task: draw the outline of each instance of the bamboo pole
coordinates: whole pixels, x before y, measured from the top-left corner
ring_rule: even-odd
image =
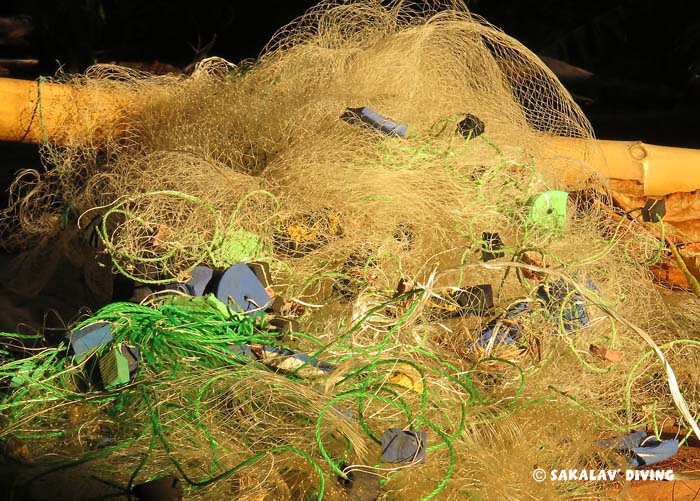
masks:
[[[700,242],[700,150],[649,145],[641,142],[592,140],[547,136],[542,136],[542,145],[545,150],[565,159],[573,159],[593,168],[607,179],[615,202],[625,209],[641,207],[649,196],[666,198],[667,213],[663,220],[673,227],[676,240],[686,242]],[[0,78],[0,140],[31,143],[49,142],[64,145],[77,145],[85,141],[100,142],[123,135],[123,120],[134,100],[130,93],[113,89]],[[576,178],[576,167],[569,167],[562,175],[563,182],[571,174]],[[688,287],[681,273],[672,283],[683,287]]]
[[[598,150],[598,154],[591,155],[588,160],[597,171],[608,179],[624,181],[633,181],[641,184],[641,195],[649,197],[660,197],[674,193],[691,192],[700,189],[700,150],[694,149],[670,147],[647,144],[639,141],[625,141],[597,140],[588,146],[588,151],[594,149]],[[563,155],[569,154],[573,158],[579,158],[584,149],[583,140],[573,138],[551,137],[546,139],[552,149]]]
[[[36,143],[47,141],[58,144],[67,143],[71,138],[94,137],[97,133],[97,138],[115,135],[118,131],[117,123],[122,116],[128,103],[128,96],[104,89],[89,89],[74,85],[2,78],[0,82],[0,140],[13,142]]]
[[[130,100],[127,94],[113,90],[92,88],[70,85],[11,79],[0,79],[0,140],[20,142],[39,143],[45,140],[58,144],[84,137],[91,137],[98,141],[102,137],[110,137],[119,135],[119,121],[125,112]],[[549,149],[556,151],[558,155],[565,155],[588,162],[602,175],[610,180],[632,181],[641,185],[641,192],[634,193],[635,196],[652,197],[700,190],[700,150],[651,145],[640,142],[597,140],[597,141],[549,136],[542,139]],[[597,151],[593,156],[585,154],[592,151]],[[619,190],[623,183],[612,187]]]

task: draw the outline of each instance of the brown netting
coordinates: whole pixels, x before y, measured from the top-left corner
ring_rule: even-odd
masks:
[[[108,255],[115,270],[138,281],[162,283],[185,279],[197,263],[221,268],[240,260],[270,260],[275,289],[308,305],[301,326],[347,366],[362,364],[357,350],[389,346],[393,351],[374,353],[376,360],[394,355],[426,369],[435,407],[421,410],[450,434],[460,427],[460,405],[473,405],[458,438],[432,455],[424,475],[399,470],[389,488],[396,499],[415,499],[429,491],[421,480],[445,478],[445,464],[454,465],[440,497],[470,493],[490,499],[521,499],[526,491],[542,499],[554,497],[564,486],[532,483],[533,456],[542,467],[589,467],[613,464],[589,453],[599,433],[622,432],[646,422],[651,404],[674,416],[674,402],[668,394],[643,392],[655,379],[643,370],[656,359],[645,359],[634,373],[631,366],[646,352],[633,327],[610,313],[629,318],[664,342],[676,337],[679,324],[650,280],[647,265],[657,259],[658,243],[630,220],[608,222],[605,199],[597,195],[605,185],[585,161],[595,150],[562,156],[541,139],[557,135],[590,140],[593,131],[579,108],[545,65],[521,44],[469,12],[461,2],[425,2],[422,7],[403,1],[325,1],[276,35],[258,60],[235,65],[217,58],[201,62],[191,77],[154,77],[111,66],[95,66],[84,75],[60,79],[80,95],[66,114],[66,131],[59,144],[45,145],[46,172],[25,174],[16,186],[14,203],[5,215],[18,217],[20,229],[2,242],[11,250],[59,235],[75,225],[98,236],[98,250]],[[533,296],[539,281],[549,275],[596,286],[585,294],[591,322],[572,336],[554,336],[559,318],[540,307],[523,323],[524,350],[501,346],[479,351],[473,346],[489,319],[476,316],[446,319],[439,314],[454,287],[488,283],[494,286],[496,313]],[[293,395],[303,394],[307,425],[292,429],[296,442],[314,448],[313,420],[326,398],[360,387],[353,379],[306,386],[306,382],[260,383],[258,374],[236,374],[241,389],[259,388],[250,400],[261,413],[248,416],[253,443],[269,439],[252,426],[261,419],[261,430],[290,426],[278,409],[300,408]],[[526,203],[534,194],[553,189],[571,190],[564,227],[556,230],[531,222]],[[340,120],[346,109],[364,106],[408,126],[408,137],[399,138]],[[250,445],[237,442],[241,424],[221,419],[222,408],[202,410],[215,438],[230,445],[231,455]],[[92,100],[112,100],[118,112],[98,127],[74,127]],[[278,472],[263,462],[237,480],[242,490],[254,491],[256,481],[280,492]],[[406,312],[408,302],[386,305],[402,276],[426,289],[414,310]],[[505,243],[504,260],[482,263],[483,232],[498,232]],[[590,343],[625,351],[624,361],[612,367],[589,354]],[[468,139],[456,132],[457,124],[470,113],[485,123],[485,134]],[[375,401],[370,425],[376,430],[392,426],[396,410]],[[180,389],[201,383],[197,375],[163,383],[162,399],[177,401]],[[486,399],[475,403],[470,393],[447,377],[444,367],[469,377]],[[194,468],[199,466],[198,447],[175,435]],[[392,372],[369,365],[363,373],[375,383]],[[410,405],[421,405],[421,393],[403,389],[399,396]],[[694,346],[667,346],[674,362]],[[688,400],[697,401],[697,385],[687,384]],[[374,308],[378,308],[356,330],[348,329]],[[625,400],[625,386],[636,396],[633,402]],[[328,489],[343,499],[336,484]],[[350,333],[337,345],[338,333]],[[168,464],[161,450],[158,464]]]
[[[462,247],[470,241],[446,234],[464,225],[465,215],[480,212],[480,201],[473,200],[462,181],[486,164],[525,163],[547,157],[536,139],[543,133],[586,138],[592,135],[589,124],[559,82],[536,57],[516,41],[466,11],[435,3],[419,12],[414,5],[371,2],[324,2],[276,35],[258,61],[237,66],[218,59],[204,61],[190,78],[154,77],[112,66],[95,66],[83,76],[63,79],[87,97],[72,104],[61,146],[46,146],[47,172],[35,181],[31,194],[18,186],[14,208],[22,224],[22,242],[59,231],[66,213],[81,214],[93,208],[105,213],[118,203],[121,213],[113,215],[118,234],[104,235],[115,263],[138,278],[153,279],[154,273],[164,279],[185,276],[205,248],[213,249],[242,230],[257,233],[263,249],[271,249],[274,224],[283,232],[300,218],[332,209],[343,234],[314,234],[326,244],[315,256],[320,260],[347,258],[359,244],[395,251],[395,227],[410,224],[415,243],[411,257],[420,263],[447,247]],[[410,127],[408,141],[384,137],[338,119],[346,108],[366,105]],[[107,95],[119,112],[108,124],[74,127],[71,120],[85,120],[87,105],[98,99],[104,109]],[[470,141],[455,136],[455,125],[468,112],[485,122],[488,141]],[[183,199],[179,206],[193,211],[185,218],[174,216],[175,194],[140,195],[137,203],[132,196],[166,190],[199,199],[200,211]],[[514,183],[533,189],[541,177],[526,171],[514,174]],[[171,238],[155,250],[148,236],[166,227]],[[539,173],[556,174],[554,162],[538,163]],[[169,252],[177,255],[158,262],[157,257]],[[3,245],[17,246],[17,234]],[[136,266],[140,258],[157,264]],[[192,252],[172,249],[171,242]],[[136,202],[138,216],[127,206]],[[208,264],[225,265],[203,256]]]

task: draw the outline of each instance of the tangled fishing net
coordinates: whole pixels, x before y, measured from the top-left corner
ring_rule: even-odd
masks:
[[[224,268],[240,261],[269,261],[274,291],[306,306],[297,335],[280,338],[259,318],[157,295],[141,305],[114,302],[73,328],[100,322],[111,324],[115,343],[137,346],[144,359],[134,384],[105,392],[84,376],[89,362],[72,362],[63,343],[28,358],[26,346],[43,338],[8,335],[0,373],[13,381],[1,404],[3,436],[27,440],[42,469],[32,481],[39,486],[69,468],[97,476],[123,494],[136,483],[165,472],[181,476],[191,499],[373,499],[380,495],[393,499],[522,499],[526,494],[541,499],[594,492],[598,484],[532,482],[532,469],[604,467],[620,459],[595,444],[599,438],[669,421],[687,422],[667,384],[667,369],[640,336],[650,332],[673,368],[690,414],[696,413],[700,394],[691,367],[698,356],[697,343],[686,339],[697,333],[697,304],[689,297],[682,306],[668,304],[650,281],[647,266],[659,258],[659,244],[628,219],[609,220],[604,184],[584,160],[597,152],[583,149],[575,160],[556,153],[541,139],[555,135],[591,139],[591,126],[553,74],[525,47],[460,6],[370,1],[323,2],[276,35],[258,60],[237,65],[216,58],[201,62],[191,77],[155,77],[112,66],[96,66],[81,76],[62,78],[83,96],[66,115],[66,133],[57,144],[44,144],[45,172],[23,172],[13,186],[13,202],[5,214],[3,246],[12,251],[33,247],[15,261],[14,287],[30,294],[38,261],[57,252],[86,263],[87,284],[97,290],[111,284],[112,272],[154,287],[188,279],[195,265]],[[307,353],[334,366],[333,372],[282,370],[231,350],[232,345],[270,346]],[[388,428],[427,431],[425,463],[394,465],[381,462],[381,436]],[[536,194],[557,189],[571,192],[564,224],[532,220],[527,203]],[[365,106],[408,126],[405,139],[339,119],[347,109]],[[493,284],[495,308],[473,315],[455,315],[455,290],[477,284]],[[518,323],[517,343],[480,342],[480,336],[493,324]],[[117,111],[108,123],[93,123],[71,136],[71,120],[90,120],[88,109],[107,103]],[[456,133],[456,125],[469,114],[484,122],[485,132],[477,137]],[[496,260],[483,262],[487,233],[498,233],[505,244]],[[591,355],[591,344],[624,353],[615,363]],[[358,472],[382,482],[378,491],[359,492]],[[396,293],[400,280],[413,286]]]

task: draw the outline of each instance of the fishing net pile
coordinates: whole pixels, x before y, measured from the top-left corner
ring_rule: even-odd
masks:
[[[276,35],[258,60],[235,65],[220,59],[205,60],[190,77],[154,77],[111,66],[99,66],[78,77],[64,78],[85,97],[66,114],[66,132],[58,144],[44,144],[45,172],[24,172],[14,185],[14,203],[6,212],[3,246],[13,251],[31,245],[30,258],[17,259],[16,288],[28,287],[43,256],[61,253],[85,263],[88,285],[103,288],[114,272],[153,289],[188,280],[195,265],[221,269],[242,261],[264,261],[270,264],[272,290],[304,306],[297,334],[280,337],[262,319],[185,301],[174,304],[162,290],[143,305],[115,304],[103,308],[75,328],[107,321],[118,344],[137,345],[144,362],[132,384],[107,392],[84,378],[87,364],[67,358],[65,343],[29,357],[18,346],[44,339],[8,335],[0,373],[13,379],[1,404],[3,435],[29,442],[45,483],[67,469],[97,474],[125,493],[137,482],[167,472],[181,477],[192,499],[375,499],[522,498],[525,491],[540,499],[593,492],[600,484],[532,482],[532,469],[603,467],[621,460],[597,443],[599,437],[684,419],[668,389],[666,369],[642,338],[649,332],[671,364],[692,413],[700,397],[692,367],[697,357],[697,304],[691,298],[671,305],[651,283],[647,267],[660,257],[659,243],[639,230],[633,218],[609,219],[604,184],[584,161],[594,149],[569,158],[549,149],[546,136],[593,138],[589,123],[551,72],[525,47],[460,6],[365,0],[353,2],[324,2]],[[274,347],[323,359],[335,369],[312,374],[271,366],[231,350],[231,346]],[[392,428],[426,432],[425,462],[381,463],[382,433]],[[408,134],[386,133],[340,116],[365,106],[408,126]],[[494,305],[460,313],[459,291],[478,284],[492,284]],[[569,191],[564,213],[533,217],[532,197],[555,190]],[[72,136],[68,122],[107,102],[117,111],[107,123],[94,123]],[[504,242],[492,260],[484,260],[494,233]],[[625,354],[621,360],[592,355],[590,346]],[[479,126],[458,130],[465,117]],[[513,342],[496,333],[505,324]]]

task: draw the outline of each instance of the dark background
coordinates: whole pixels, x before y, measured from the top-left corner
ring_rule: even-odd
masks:
[[[522,42],[536,53],[562,60],[590,71],[595,76],[583,80],[560,75],[593,123],[599,137],[614,139],[639,139],[653,143],[700,148],[700,130],[697,119],[700,104],[700,0],[469,0],[470,9]],[[94,62],[138,63],[143,68],[157,72],[189,70],[197,59],[214,54],[235,62],[257,56],[275,31],[314,5],[315,0],[244,0],[3,0],[0,4],[0,15],[24,26],[25,33],[18,37],[0,27],[0,57],[11,61],[0,61],[0,75],[27,78],[54,74],[60,66],[66,71],[81,71]],[[12,59],[29,59],[34,61],[13,64]]]

